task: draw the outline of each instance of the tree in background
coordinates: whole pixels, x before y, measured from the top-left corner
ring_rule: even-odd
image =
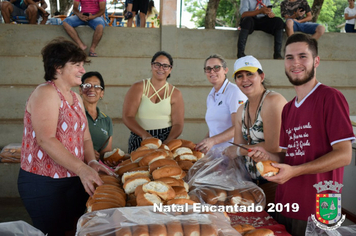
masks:
[[[207,29],[215,28],[215,26],[238,27],[240,19],[239,11],[240,5],[240,0],[185,0],[186,10],[192,14],[191,20],[195,23],[197,27],[204,27]],[[341,30],[335,26],[345,23],[343,16],[344,9],[349,4],[346,0],[307,0],[312,9],[313,19],[315,21],[326,26],[328,32],[337,32]],[[280,3],[284,0],[271,0],[273,7],[273,11],[277,16],[281,17],[280,12]],[[216,12],[215,16],[210,12]],[[211,9],[215,7],[218,9]]]

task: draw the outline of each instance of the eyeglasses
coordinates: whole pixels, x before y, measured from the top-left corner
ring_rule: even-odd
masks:
[[[81,84],[80,87],[81,87],[83,91],[87,91],[90,90],[93,86],[95,90],[103,90],[103,87],[99,85],[93,85],[89,83],[84,83],[86,84]]]
[[[208,65],[208,67],[204,67],[204,71],[205,73],[209,73],[213,70],[215,72],[219,72],[222,66],[218,65],[214,65],[213,67],[209,67]]]
[[[158,68],[162,67],[164,71],[165,69],[166,71],[170,69],[171,67],[172,69],[172,66],[168,64],[162,64],[158,62],[153,62],[152,61],[151,66],[152,64],[155,69],[160,69]]]

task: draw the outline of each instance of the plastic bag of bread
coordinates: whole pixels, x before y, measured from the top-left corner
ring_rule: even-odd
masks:
[[[7,145],[1,150],[0,155],[0,162],[13,163],[19,163],[21,159],[21,143],[12,143]]]
[[[202,236],[240,236],[241,234],[236,231],[230,224],[228,217],[224,214],[220,212],[209,213],[197,212],[193,212],[193,207],[188,207],[184,212],[166,211],[160,209],[156,209],[151,206],[146,206],[142,207],[132,207],[108,209],[84,214],[78,221],[76,236],[110,235],[123,236],[127,235],[156,236],[178,235],[187,236],[199,235]]]
[[[190,187],[189,195],[192,200],[213,205],[221,205],[228,206],[236,204],[240,206],[250,206],[252,205],[264,208],[266,203],[266,199],[263,190],[253,183],[240,158],[231,159],[221,154],[222,150],[217,150],[214,152],[210,152],[203,158],[198,161],[188,172],[186,178]]]

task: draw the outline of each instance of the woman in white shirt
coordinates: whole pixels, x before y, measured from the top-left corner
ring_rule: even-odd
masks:
[[[348,0],[349,4],[349,6],[345,8],[344,15],[346,21],[345,28],[346,33],[356,33],[355,24],[356,14],[356,10],[354,6],[354,0]]]
[[[209,131],[203,140],[197,144],[196,149],[204,153],[205,153],[214,148],[218,148],[222,151],[233,141],[234,133],[235,117],[237,108],[247,100],[247,98],[236,85],[230,82],[227,77],[228,70],[226,60],[221,56],[216,54],[210,56],[205,60],[204,69],[205,74],[208,80],[213,86],[213,87],[207,98],[207,109],[205,119],[209,129]]]

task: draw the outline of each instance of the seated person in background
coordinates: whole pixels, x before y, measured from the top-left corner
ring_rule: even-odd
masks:
[[[265,88],[265,75],[258,60],[252,56],[245,56],[236,61],[234,67],[234,74],[235,82],[242,92],[246,95],[248,99],[244,105],[239,107],[236,114],[234,143],[241,144],[248,148],[259,146],[263,147],[271,152],[277,152],[282,150],[279,147],[279,137],[281,122],[282,109],[287,102],[285,98],[280,94]],[[254,183],[263,189],[266,195],[266,203],[273,203],[277,186],[276,183],[269,182],[261,176],[256,167],[256,161],[252,158],[247,156],[248,152],[235,146],[229,146],[224,152],[225,155],[231,158],[243,157],[247,171],[248,171]]]
[[[89,25],[94,31],[93,40],[92,38],[92,43],[89,49],[89,57],[97,57],[95,50],[97,46],[100,41],[103,34],[103,30],[105,26],[105,21],[103,17],[102,17],[105,12],[106,6],[106,0],[88,1],[78,0],[74,0],[73,9],[74,16],[67,17],[63,22],[63,26],[66,31],[71,38],[78,44],[81,49],[85,50],[87,47],[82,41],[74,28],[81,25]],[[79,3],[81,6],[81,11],[79,11]]]
[[[210,56],[205,60],[204,69],[205,74],[208,80],[213,86],[207,98],[207,109],[205,117],[206,122],[209,128],[209,132],[201,142],[197,144],[196,149],[206,154],[211,149],[218,148],[222,150],[231,145],[228,143],[233,141],[235,125],[235,118],[238,107],[247,100],[247,98],[236,85],[230,82],[227,78],[228,68],[225,60],[222,56],[214,54]]]
[[[184,103],[182,95],[180,91],[172,85],[167,82],[172,70],[173,62],[171,55],[163,51],[159,51],[152,57],[151,64],[152,77],[148,79],[134,83],[128,91],[124,99],[122,119],[124,123],[131,131],[128,147],[128,154],[140,147],[142,140],[151,137],[159,138],[164,144],[177,137],[182,133],[184,122]]]
[[[39,13],[41,14],[42,18],[47,20],[48,16],[48,13],[43,9],[47,8],[47,4],[46,4],[45,0],[39,0],[35,1],[31,0],[12,0],[8,1],[4,1],[2,2],[1,13],[4,19],[5,23],[11,23],[11,18],[17,16],[25,16],[29,22],[29,24],[37,24],[38,14]],[[44,24],[43,21],[40,23],[45,25],[45,20]]]
[[[344,15],[345,21],[346,19],[345,29],[346,33],[356,33],[355,25],[356,13],[356,9],[354,5],[355,0],[348,0],[349,4],[349,6],[345,8]]]
[[[239,32],[238,45],[238,52],[237,57],[239,58],[245,56],[245,46],[247,41],[248,35],[253,33],[254,30],[261,30],[269,34],[274,35],[274,52],[273,59],[282,59],[281,51],[282,45],[283,34],[283,30],[285,27],[283,20],[275,15],[272,11],[271,4],[270,0],[241,0],[240,9],[241,19],[240,23],[241,31]]]
[[[99,100],[103,99],[105,87],[104,81],[102,75],[98,72],[86,72],[82,77],[82,82],[80,91],[80,95],[82,96],[88,122],[89,129],[93,143],[95,152],[95,156],[97,160],[107,152],[112,151],[112,144],[113,126],[111,118],[102,112],[100,110],[97,105]],[[110,163],[107,164],[111,165]]]
[[[325,30],[324,26],[313,22],[309,22],[312,18],[311,9],[306,0],[285,0],[280,4],[281,10],[281,15],[286,21],[286,32],[288,37],[293,34],[297,31],[313,35],[311,36],[317,40],[324,34]]]

